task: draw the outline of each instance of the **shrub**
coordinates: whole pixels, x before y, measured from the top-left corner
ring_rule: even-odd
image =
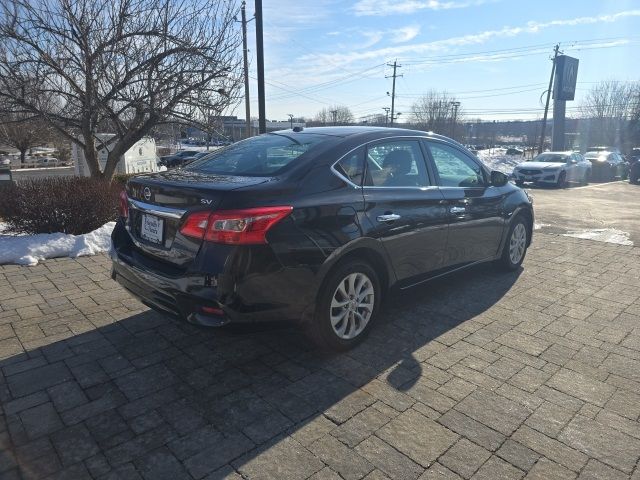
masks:
[[[100,180],[82,177],[53,177],[47,178],[25,180],[0,189],[0,216],[12,232],[29,234],[63,232],[76,235],[90,232],[108,222],[117,219],[118,196],[123,184],[105,182]]]

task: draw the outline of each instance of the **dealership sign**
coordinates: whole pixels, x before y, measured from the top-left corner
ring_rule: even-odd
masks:
[[[553,96],[554,100],[574,100],[579,60],[575,58],[564,55],[559,55],[556,60],[556,70],[555,79],[556,83]]]

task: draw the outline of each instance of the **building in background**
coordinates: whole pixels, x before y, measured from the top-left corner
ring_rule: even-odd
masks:
[[[145,137],[133,145],[122,157],[116,166],[115,174],[130,174],[152,172],[158,171],[156,148],[156,144],[154,139],[149,137]],[[85,159],[83,151],[74,143],[72,149],[72,156],[75,167],[75,174],[79,176],[91,176]],[[103,172],[106,164],[109,147],[98,151],[98,156],[100,168]],[[99,138],[105,141],[112,137],[114,134],[98,134]]]

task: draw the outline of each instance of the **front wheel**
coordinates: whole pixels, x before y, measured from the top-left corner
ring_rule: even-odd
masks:
[[[567,179],[566,181],[567,176],[565,171],[561,171],[563,172],[560,172],[558,179],[556,183],[557,188],[565,188],[567,185]]]
[[[315,315],[309,327],[309,334],[313,341],[323,348],[341,351],[350,349],[362,340],[368,333],[377,315],[382,294],[378,275],[369,264],[360,260],[352,260],[339,267],[329,274],[322,286],[320,291]]]
[[[586,170],[588,171],[585,171],[582,182],[582,186],[583,184],[585,186],[589,184],[591,175],[591,171],[590,170]]]
[[[529,230],[524,215],[519,215],[513,220],[508,233],[507,239],[503,248],[501,257],[497,262],[498,266],[505,270],[510,271],[515,270],[520,267],[526,254],[529,235]]]

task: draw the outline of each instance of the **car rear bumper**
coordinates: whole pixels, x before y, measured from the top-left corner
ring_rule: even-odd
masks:
[[[112,262],[112,278],[143,303],[154,309],[194,324],[209,326],[221,326],[230,323],[245,323],[279,319],[294,320],[302,319],[314,296],[310,283],[302,280],[299,269],[286,268],[274,261],[265,266],[265,251],[252,255],[245,251],[235,255],[231,254],[225,262],[225,271],[219,272],[184,271],[178,274],[168,274],[149,267],[142,257],[128,241],[128,234],[119,222],[113,232],[110,254]],[[246,259],[252,257],[259,259],[261,271],[256,271],[257,266]],[[237,265],[236,257],[242,260],[242,267]],[[199,264],[213,264],[214,262],[200,261]],[[206,256],[207,249],[203,247],[201,254]]]

